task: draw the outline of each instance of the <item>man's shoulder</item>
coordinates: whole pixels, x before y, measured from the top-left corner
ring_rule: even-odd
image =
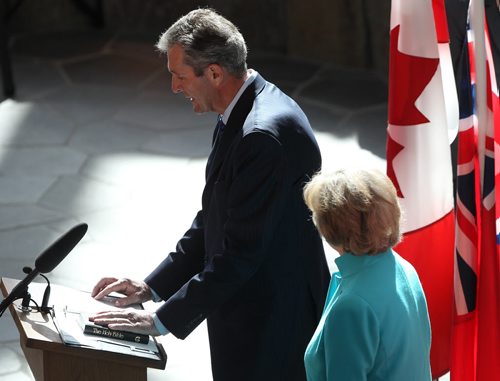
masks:
[[[264,132],[279,139],[287,135],[300,132],[303,136],[305,132],[310,133],[311,128],[307,117],[299,105],[289,96],[276,86],[259,75],[254,79],[254,84],[250,90],[255,92],[252,99],[246,98],[247,105],[241,104],[233,111],[240,112],[248,110],[243,123],[243,137],[254,132]]]
[[[281,119],[285,117],[288,122],[295,120],[298,122],[308,124],[307,120],[303,111],[296,101],[289,96],[272,83],[266,81],[262,91],[257,94],[253,102],[253,106],[248,115],[253,115],[257,122],[262,121]]]

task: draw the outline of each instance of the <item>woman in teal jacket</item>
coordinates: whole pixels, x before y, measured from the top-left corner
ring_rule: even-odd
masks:
[[[429,359],[431,338],[430,325],[425,297],[417,274],[412,265],[391,249],[400,239],[400,211],[395,189],[388,177],[377,171],[355,170],[341,170],[329,175],[317,174],[304,188],[304,197],[319,231],[325,239],[340,255],[335,261],[339,269],[332,278],[322,317],[305,353],[305,364],[308,381],[363,381],[393,381],[407,380],[424,381],[431,380],[430,363]]]

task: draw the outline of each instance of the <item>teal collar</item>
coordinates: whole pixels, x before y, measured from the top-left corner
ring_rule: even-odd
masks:
[[[377,254],[373,255],[356,255],[347,252],[336,258],[335,261],[337,265],[340,272],[342,278],[344,279],[359,272],[380,262],[388,259],[393,256],[392,248],[382,253]]]

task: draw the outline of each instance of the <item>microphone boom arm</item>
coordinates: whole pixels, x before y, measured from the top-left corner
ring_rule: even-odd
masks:
[[[21,281],[17,284],[7,296],[0,304],[0,316],[2,316],[5,311],[11,303],[17,299],[22,298],[27,290],[28,286],[39,273],[39,271],[35,268]]]

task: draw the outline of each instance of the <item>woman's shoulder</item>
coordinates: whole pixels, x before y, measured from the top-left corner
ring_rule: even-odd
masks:
[[[357,293],[349,292],[351,293],[345,293],[341,295],[336,299],[334,308],[332,310],[332,315],[335,315],[337,319],[339,316],[343,316],[347,318],[351,317],[367,315],[371,315],[375,316],[376,314],[374,309],[369,301],[361,295]]]

